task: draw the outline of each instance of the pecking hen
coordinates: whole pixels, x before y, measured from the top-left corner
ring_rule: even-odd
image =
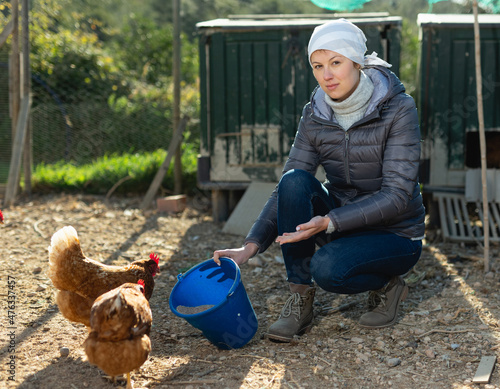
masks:
[[[139,280],[137,284],[129,283],[124,284],[98,297],[92,306],[90,318],[91,331],[84,343],[84,348],[90,363],[96,365],[107,374],[113,377],[123,374],[127,375],[127,389],[132,389],[132,383],[130,377],[130,372],[140,367],[146,361],[151,350],[151,344],[149,336],[152,320],[152,313],[148,302],[144,295],[143,281]]]
[[[86,257],[82,251],[76,230],[69,225],[59,230],[52,236],[49,248],[49,266],[48,275],[57,290],[56,295],[56,302],[61,312],[68,320],[82,323],[90,328],[90,313],[92,305],[97,297],[125,283],[137,283],[141,278],[144,283],[145,297],[148,301],[151,297],[154,289],[154,276],[159,273],[159,258],[153,252],[148,259],[137,260],[125,266],[109,266]]]

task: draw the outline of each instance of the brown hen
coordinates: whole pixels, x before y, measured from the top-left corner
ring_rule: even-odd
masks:
[[[49,266],[48,275],[54,285],[58,290],[56,294],[56,301],[61,312],[68,320],[83,323],[88,327],[90,323],[90,310],[96,298],[105,293],[125,283],[136,283],[140,279],[144,280],[145,298],[149,300],[154,290],[154,276],[159,273],[159,258],[153,252],[148,259],[135,261],[125,266],[109,266],[86,257],[82,251],[76,230],[71,226],[66,226],[55,233],[52,237],[49,249]]]
[[[149,304],[143,294],[144,290],[142,279],[137,284],[127,283],[104,294],[97,298],[92,306],[90,318],[91,331],[84,343],[84,348],[90,363],[96,365],[107,374],[113,377],[123,374],[127,374],[127,389],[133,388],[130,376],[131,371],[137,369],[147,360],[151,347],[149,336],[152,320],[152,316]]]

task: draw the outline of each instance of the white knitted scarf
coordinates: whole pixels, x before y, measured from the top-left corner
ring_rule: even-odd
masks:
[[[346,99],[340,102],[335,101],[325,94],[325,101],[332,109],[336,118],[340,125],[344,130],[348,130],[353,124],[364,117],[374,90],[374,86],[370,78],[362,71],[360,71],[360,81],[355,91]]]

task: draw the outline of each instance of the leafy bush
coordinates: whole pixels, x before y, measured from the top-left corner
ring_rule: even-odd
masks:
[[[70,163],[60,162],[49,165],[42,162],[36,166],[33,173],[33,191],[38,192],[53,191],[82,192],[96,194],[105,194],[119,181],[129,176],[129,178],[117,187],[116,193],[145,193],[148,189],[167,153],[161,149],[152,152],[139,154],[125,153],[121,155],[107,155],[98,159],[91,163],[78,166]],[[196,189],[197,152],[192,145],[182,145],[183,181],[184,193],[191,194]],[[173,170],[173,159],[162,183],[163,188],[168,191],[173,189],[174,185]]]
[[[159,148],[166,148],[172,136],[173,89],[171,73],[172,46],[173,34],[169,24],[158,26],[152,21],[140,15],[130,14],[123,15],[123,28],[110,27],[109,16],[85,6],[86,2],[63,0],[39,0],[34,6],[32,14],[32,64],[33,74],[32,91],[33,157],[35,164],[42,162],[51,164],[61,160],[72,161],[80,165],[104,155],[141,152],[151,152]],[[196,119],[199,114],[199,97],[196,83],[198,63],[196,44],[190,42],[183,36],[183,58],[182,112]],[[199,131],[197,125],[190,123],[186,131],[189,136],[187,141],[199,144]]]
[[[71,30],[64,27],[60,22],[65,12],[64,8],[68,0],[42,0],[36,2],[31,14],[32,21],[31,34],[31,59],[32,73],[48,84],[51,90],[56,92],[61,103],[74,103],[90,99],[97,100],[106,100],[111,93],[125,95],[129,92],[128,83],[122,78],[117,62],[100,39],[96,31],[77,28]],[[34,93],[33,106],[39,104],[42,95]],[[79,25],[77,19],[74,24]],[[95,25],[96,30],[99,25]],[[51,96],[46,96],[51,100]]]
[[[124,26],[109,45],[121,65],[122,72],[129,78],[140,80],[156,86],[162,86],[170,80],[173,70],[173,25],[164,23],[158,24],[152,20],[136,14],[131,14],[126,19]],[[198,49],[197,44],[188,40],[185,34],[181,34],[181,73],[183,80],[188,83],[195,83],[198,75]]]

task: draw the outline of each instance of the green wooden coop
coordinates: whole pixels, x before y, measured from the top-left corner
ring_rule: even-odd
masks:
[[[473,15],[433,14],[419,14],[418,21],[421,41],[418,102],[423,140],[423,148],[421,166],[421,179],[424,191],[435,202],[429,203],[439,217],[443,236],[451,240],[466,241],[476,241],[482,239],[482,214],[481,161],[477,107]],[[500,242],[500,210],[498,206],[500,200],[500,15],[482,14],[479,18],[481,46],[481,65],[485,131],[487,147],[488,191],[491,239]]]
[[[237,16],[198,23],[200,63],[201,125],[201,151],[198,163],[198,180],[200,188],[212,191],[213,211],[215,220],[225,220],[238,199],[238,195],[252,182],[278,182],[294,137],[303,107],[317,84],[312,74],[307,56],[307,46],[311,33],[316,26],[340,17],[345,17],[363,30],[367,38],[368,53],[374,51],[394,66],[390,69],[398,74],[400,62],[401,31],[402,19],[398,17],[391,17],[386,13],[368,14],[274,15]]]

